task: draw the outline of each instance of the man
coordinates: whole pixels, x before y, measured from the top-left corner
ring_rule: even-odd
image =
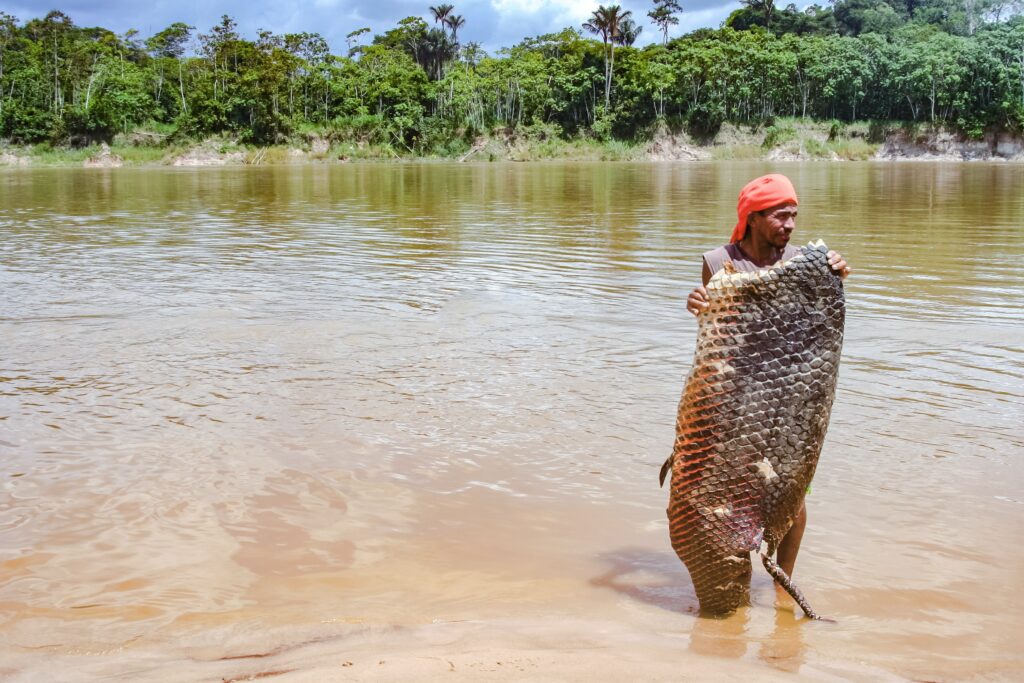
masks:
[[[786,175],[772,174],[754,179],[741,189],[737,207],[738,221],[733,231],[730,243],[703,254],[702,284],[688,296],[687,309],[696,316],[709,305],[705,288],[712,276],[728,262],[739,272],[755,271],[789,259],[798,254],[798,249],[789,245],[796,221],[798,201],[794,187]],[[806,508],[802,506],[793,525],[778,547],[777,562],[788,576],[792,576],[807,520]],[[828,251],[829,266],[844,280],[851,271],[840,254],[834,251]]]

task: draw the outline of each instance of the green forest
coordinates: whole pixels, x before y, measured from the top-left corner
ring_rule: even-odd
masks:
[[[381,35],[354,26],[344,46],[331,46],[316,33],[240,35],[231,16],[206,30],[176,22],[151,36],[78,26],[60,10],[24,21],[0,12],[0,136],[10,144],[85,146],[138,131],[161,144],[220,135],[250,145],[280,144],[315,130],[332,140],[356,140],[389,147],[401,154],[457,155],[481,135],[524,130],[564,139],[639,140],[663,125],[699,137],[713,136],[722,124],[769,125],[777,116],[836,122],[901,121],[940,125],[977,138],[991,129],[1019,133],[1024,127],[1024,19],[1021,0],[839,0],[828,6],[777,8],[772,0],[745,0],[719,29],[701,29],[677,38],[670,35],[684,9],[677,0],[655,0],[644,15],[615,6],[596,6],[588,22],[487,54],[478,44],[461,40],[466,21],[448,4],[425,8],[424,17],[405,17]],[[639,48],[636,39],[645,29],[658,40]]]

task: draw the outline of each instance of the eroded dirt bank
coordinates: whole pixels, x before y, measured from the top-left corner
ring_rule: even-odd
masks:
[[[226,138],[212,138],[186,145],[160,146],[144,135],[120,136],[109,145],[105,143],[85,148],[38,148],[0,145],[0,167],[67,166],[106,168],[125,166],[173,166],[177,167],[335,163],[355,161],[547,161],[552,160],[690,162],[728,160],[811,161],[971,161],[1024,162],[1024,136],[1005,131],[986,131],[979,139],[951,130],[913,124],[807,122],[796,119],[782,119],[770,126],[749,127],[724,124],[712,138],[697,138],[685,132],[659,128],[648,141],[630,142],[586,139],[563,140],[536,130],[495,129],[488,135],[478,136],[464,149],[444,155],[417,155],[408,150],[361,140],[338,140],[329,133],[308,134],[285,145],[247,146]]]

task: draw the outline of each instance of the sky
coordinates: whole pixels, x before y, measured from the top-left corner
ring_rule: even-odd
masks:
[[[243,37],[254,40],[258,30],[265,29],[277,34],[306,32],[319,34],[326,38],[334,55],[347,52],[346,34],[363,26],[371,29],[371,36],[391,29],[405,16],[419,16],[432,23],[428,7],[444,0],[304,0],[289,2],[284,0],[151,0],[140,2],[136,0],[5,0],[3,10],[21,22],[45,16],[52,9],[60,9],[78,26],[100,26],[121,34],[130,29],[137,29],[143,39],[176,22],[184,22],[205,33],[226,13],[235,20]],[[460,42],[477,41],[491,54],[502,47],[510,47],[525,38],[581,25],[600,4],[601,0],[447,0],[467,22],[459,34]],[[718,27],[739,4],[738,0],[682,0],[683,12],[679,15],[680,23],[670,30],[670,38],[703,27]],[[634,20],[644,27],[637,45],[660,41],[661,35],[646,15],[654,6],[652,0],[618,0],[624,9],[632,10]],[[603,0],[608,5],[615,0]]]

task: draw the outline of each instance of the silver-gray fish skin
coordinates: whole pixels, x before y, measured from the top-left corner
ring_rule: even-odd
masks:
[[[808,616],[817,617],[782,572],[769,560],[792,525],[815,472],[833,404],[844,329],[845,303],[842,282],[827,263],[827,247],[819,241],[808,245],[789,261],[752,273],[717,273],[707,285],[709,306],[700,315],[696,354],[679,407],[673,453],[662,469],[662,481],[670,468],[672,477],[668,515],[672,545],[690,573],[703,613],[729,613],[748,601],[752,553],[766,543],[765,568],[798,599]]]

